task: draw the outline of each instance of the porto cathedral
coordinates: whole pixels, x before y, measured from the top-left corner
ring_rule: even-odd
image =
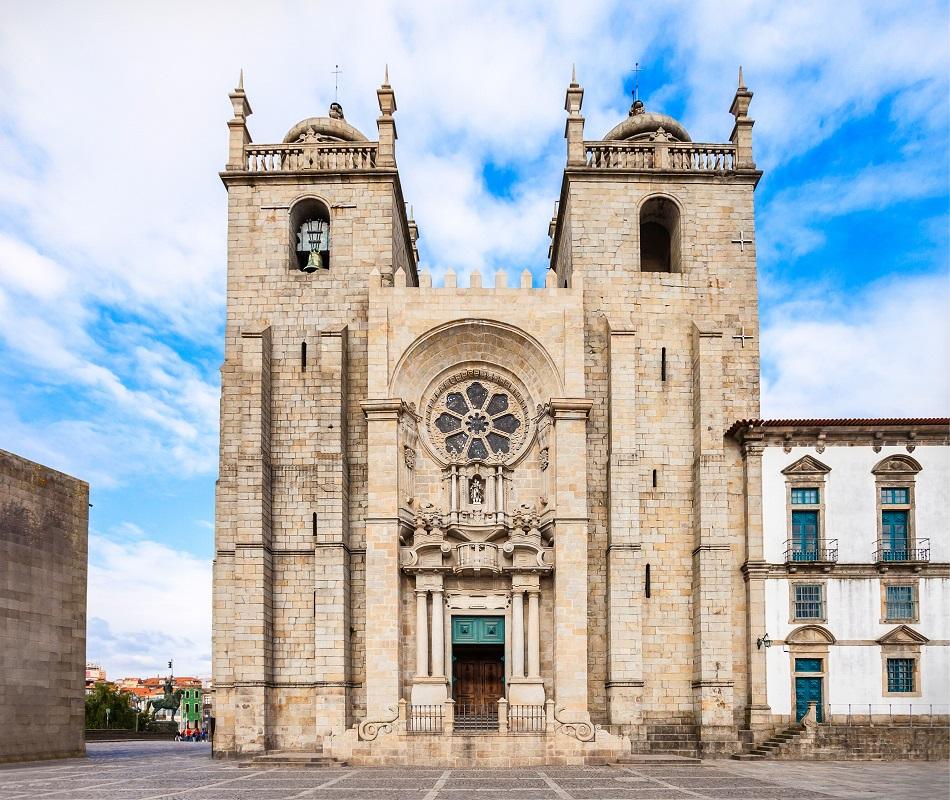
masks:
[[[407,211],[397,164],[395,96],[387,78],[379,90],[376,141],[348,123],[340,106],[293,124],[280,144],[253,144],[247,125],[252,110],[242,82],[231,94],[228,162],[221,176],[228,194],[227,324],[222,380],[220,477],[217,485],[213,649],[217,756],[234,757],[277,751],[317,752],[352,763],[604,763],[667,740],[669,752],[731,753],[772,724],[760,639],[764,586],[750,567],[762,498],[744,488],[761,468],[761,448],[729,432],[759,414],[759,354],[753,193],[760,178],[753,156],[749,92],[739,74],[729,142],[699,145],[678,121],[634,102],[629,114],[608,132],[585,132],[583,89],[574,78],[566,90],[566,162],[550,233],[550,266],[542,287],[530,275],[446,275],[440,287],[418,263],[419,227]]]

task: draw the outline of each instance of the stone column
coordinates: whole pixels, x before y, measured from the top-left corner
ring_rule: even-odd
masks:
[[[524,678],[524,628],[523,589],[513,589],[512,600],[512,678]]]
[[[443,613],[444,607],[443,594],[441,590],[432,590],[432,600],[431,651],[432,655],[431,664],[431,673],[433,677],[443,677],[445,673],[444,664],[444,624]]]
[[[550,407],[553,420],[553,455],[555,499],[554,638],[554,692],[559,715],[562,720],[590,722],[588,707],[588,642],[587,638],[588,550],[587,457],[587,419],[593,402],[585,398],[560,398],[551,400]]]
[[[529,601],[528,606],[528,627],[527,642],[528,678],[540,678],[540,627],[539,604],[539,591],[531,590],[528,594]]]
[[[428,624],[427,591],[416,589],[416,673],[417,677],[428,677]]]
[[[399,419],[404,407],[399,399],[364,400],[361,405],[367,418],[367,461],[373,468],[368,470],[367,483],[365,598],[367,613],[367,629],[365,667],[367,721],[391,720],[395,715],[400,697],[400,645],[398,611],[400,601],[398,488],[394,479],[398,472],[398,433]]]

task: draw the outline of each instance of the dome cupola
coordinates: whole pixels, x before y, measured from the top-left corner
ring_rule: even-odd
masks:
[[[691,138],[685,128],[675,119],[667,115],[646,111],[642,100],[636,99],[632,105],[627,119],[618,124],[603,137],[604,141],[637,141],[652,140],[656,138],[658,134],[665,134],[668,139],[673,141],[690,142]]]
[[[335,101],[331,105],[327,117],[310,117],[299,122],[291,128],[283,139],[283,143],[346,142],[365,142],[369,140],[362,133],[345,121],[342,106]]]

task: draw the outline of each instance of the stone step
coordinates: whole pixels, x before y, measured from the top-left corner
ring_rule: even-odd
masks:
[[[647,727],[648,735],[651,733],[696,733],[696,726],[687,724],[665,724],[661,725],[650,725]]]
[[[733,754],[729,757],[734,760],[748,761],[753,760],[764,760],[764,756],[758,754],[752,753],[740,753],[736,754]]]
[[[340,762],[320,752],[295,752],[273,752],[256,756],[249,762],[245,762],[241,766],[258,767],[286,766],[293,767],[324,767],[334,765],[340,766]]]
[[[698,741],[699,737],[694,733],[671,733],[655,734],[647,733],[647,740],[652,741],[681,740]]]
[[[702,761],[694,755],[682,754],[664,754],[660,755],[644,754],[631,754],[620,757],[613,763],[625,765],[641,765],[693,766],[702,764]]]

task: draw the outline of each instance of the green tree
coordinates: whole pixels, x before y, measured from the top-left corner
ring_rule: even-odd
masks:
[[[115,690],[105,683],[97,683],[92,694],[85,697],[85,724],[88,729],[116,728],[129,729],[134,729],[136,713],[130,703],[130,694]]]

